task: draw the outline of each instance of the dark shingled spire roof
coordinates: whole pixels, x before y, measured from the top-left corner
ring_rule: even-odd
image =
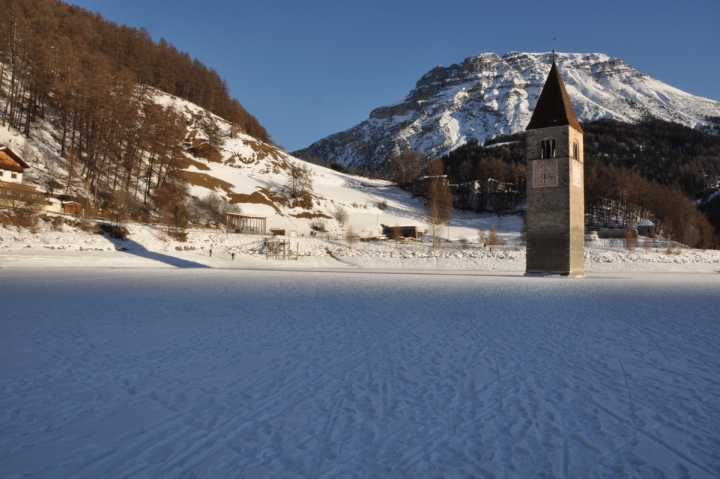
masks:
[[[569,125],[581,132],[583,132],[568,95],[556,64],[554,58],[552,66],[530,121],[526,129],[527,130],[558,126]]]

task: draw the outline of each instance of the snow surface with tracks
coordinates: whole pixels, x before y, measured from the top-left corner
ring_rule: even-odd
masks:
[[[681,250],[680,254],[588,246],[586,278],[524,278],[524,251],[512,246],[489,251],[478,246],[463,249],[454,244],[434,251],[427,244],[359,243],[351,248],[343,241],[304,237],[292,240],[302,253],[295,261],[264,259],[259,241],[251,237],[190,232],[191,250],[181,250],[152,226],[130,225],[131,239],[122,243],[71,229],[26,232],[0,226],[0,326],[0,472],[7,478],[186,477],[302,478],[373,477],[720,477],[720,256],[717,251]]]

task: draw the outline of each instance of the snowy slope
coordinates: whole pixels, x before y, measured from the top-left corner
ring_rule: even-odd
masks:
[[[189,102],[156,90],[151,99],[162,106],[171,106],[185,116],[188,127],[184,155],[184,167],[190,186],[190,195],[200,198],[214,192],[240,206],[244,214],[266,217],[268,228],[282,228],[309,235],[313,215],[323,215],[327,230],[340,233],[351,225],[359,234],[372,235],[381,233],[381,224],[394,225],[416,225],[425,229],[424,208],[420,200],[384,181],[359,178],[299,160],[286,152],[242,133],[231,134],[231,125],[221,118]],[[6,127],[0,127],[0,145],[7,145],[20,154],[32,168],[26,173],[26,183],[37,185],[42,191],[46,178],[51,174],[64,186],[67,175],[66,161],[58,156],[59,146],[56,140],[59,136],[46,121],[30,139]],[[286,191],[287,168],[290,163],[310,168],[313,184],[313,208],[292,208],[282,201]],[[341,227],[333,218],[333,212],[339,205],[349,213],[349,222]],[[71,194],[91,198],[91,194],[82,183],[71,187]],[[387,202],[387,209],[381,210],[376,205],[382,201]]]
[[[550,68],[551,54],[509,52],[501,57],[493,53],[481,54],[449,67],[438,66],[423,76],[405,99],[393,105],[372,110],[369,119],[350,129],[327,137],[294,154],[303,158],[316,156],[345,165],[381,171],[388,156],[406,147],[418,150],[431,157],[440,156],[473,139],[483,142],[497,135],[523,131],[528,122]],[[708,124],[707,117],[720,115],[720,102],[688,94],[640,72],[620,60],[604,54],[573,54],[557,53],[557,63],[580,121],[610,118],[626,122],[636,121],[646,114],[692,127]]]

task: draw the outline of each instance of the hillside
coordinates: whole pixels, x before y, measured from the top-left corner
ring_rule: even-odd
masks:
[[[54,0],[0,0],[0,144],[11,147],[31,164],[25,180],[51,195],[79,201],[89,214],[103,217],[130,218],[169,223],[214,224],[224,221],[224,212],[239,209],[247,214],[268,216],[268,227],[286,228],[309,234],[311,223],[324,223],[327,230],[342,228],[332,217],[338,205],[344,207],[354,227],[369,234],[380,229],[380,222],[422,224],[422,203],[380,181],[364,181],[315,165],[307,165],[274,146],[264,128],[228,93],[226,84],[216,72],[164,41],[154,43],[146,31],[119,26],[85,10]],[[312,187],[288,192],[288,172],[303,170]],[[377,203],[388,203],[387,209],[378,209]]]
[[[131,100],[133,92],[127,85],[145,85],[190,101],[228,120],[245,133],[266,142],[271,140],[265,128],[230,95],[226,84],[219,74],[185,52],[179,51],[163,39],[155,43],[147,31],[118,25],[84,9],[58,0],[0,0],[0,79],[0,96],[8,99],[0,113],[0,124],[8,123],[28,136],[34,135],[34,126],[49,118],[61,123],[65,134],[73,139],[98,122],[102,123],[113,109],[105,108],[106,96],[110,91],[116,100]],[[127,116],[115,114],[113,119],[125,127],[133,120]],[[78,145],[93,140],[81,138]]]
[[[493,53],[480,54],[448,67],[438,66],[423,76],[405,98],[394,105],[376,108],[367,120],[352,128],[330,136],[294,153],[301,158],[320,157],[326,161],[373,171],[388,171],[387,159],[406,148],[418,151],[431,158],[441,156],[473,140],[483,143],[493,137],[524,131],[550,68],[551,54],[510,52],[501,57]],[[713,117],[720,117],[720,102],[695,96],[681,91],[636,70],[621,60],[601,53],[582,54],[557,53],[557,62],[579,119],[585,122],[601,119],[615,119],[629,124],[650,116],[695,128],[713,128]]]
[[[142,111],[164,112],[177,117],[174,122],[179,134],[177,141],[163,156],[142,142],[136,153],[137,163],[128,181],[119,180],[114,184],[115,175],[100,176],[95,183],[84,178],[82,172],[89,169],[59,156],[61,133],[46,122],[31,139],[8,127],[0,127],[0,144],[6,144],[23,156],[31,167],[25,176],[25,182],[82,203],[90,215],[113,219],[118,211],[123,217],[173,224],[177,204],[183,206],[190,224],[200,225],[224,223],[222,212],[235,207],[245,215],[267,217],[267,227],[294,230],[300,235],[311,235],[311,225],[321,223],[326,231],[341,233],[351,226],[361,235],[372,235],[381,233],[382,225],[413,225],[426,229],[423,203],[387,181],[360,178],[299,160],[276,147],[234,130],[231,123],[187,101],[153,89],[145,89]],[[306,170],[309,183],[307,190],[293,197],[289,185],[291,170]],[[206,200],[215,196],[221,204],[220,217],[204,209]],[[345,211],[348,220],[340,224],[334,217],[338,207]],[[474,235],[478,225],[468,219],[466,235]]]

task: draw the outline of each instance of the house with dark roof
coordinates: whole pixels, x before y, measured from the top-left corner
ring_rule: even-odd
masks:
[[[0,182],[22,184],[23,173],[29,166],[15,153],[8,147],[2,147],[0,150]]]

